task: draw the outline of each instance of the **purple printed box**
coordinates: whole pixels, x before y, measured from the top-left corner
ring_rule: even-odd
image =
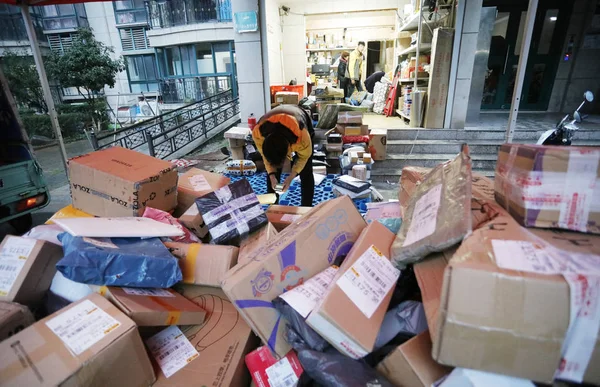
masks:
[[[301,220],[289,226],[263,246],[247,257],[248,263],[242,266],[236,266],[227,273],[221,283],[223,290],[247,322],[268,347],[280,356],[284,356],[292,347],[284,339],[285,324],[281,321],[281,316],[274,308],[271,301],[286,291],[300,284],[325,269],[339,256],[348,254],[366,224],[349,197],[341,197],[320,204],[302,217]]]

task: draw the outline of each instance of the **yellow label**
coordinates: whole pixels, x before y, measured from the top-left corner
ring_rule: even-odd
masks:
[[[182,261],[180,266],[182,271],[184,283],[195,283],[195,271],[196,261],[201,245],[200,243],[193,243],[195,244],[190,244],[187,253],[185,257]]]
[[[383,256],[383,255],[379,249],[377,249],[373,244],[371,247],[375,253],[379,255],[379,256]]]
[[[105,296],[108,290],[107,286],[100,286],[98,290],[98,292],[101,296]]]
[[[181,312],[177,311],[170,311],[168,314],[166,321],[166,325],[177,325],[178,321],[179,321]]]

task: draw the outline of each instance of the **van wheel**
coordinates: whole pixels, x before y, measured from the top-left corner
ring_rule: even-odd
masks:
[[[15,229],[17,234],[22,234],[30,230],[33,222],[31,213],[24,215],[13,219],[9,221],[9,224]]]

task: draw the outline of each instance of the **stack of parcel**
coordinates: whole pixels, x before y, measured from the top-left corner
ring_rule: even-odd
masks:
[[[467,147],[455,158],[432,169],[404,168],[397,202],[371,203],[364,218],[346,195],[309,208],[272,205],[265,210],[245,178],[232,183],[227,177],[194,168],[180,175],[169,162],[117,147],[91,153],[69,161],[72,204],[22,237],[7,236],[0,250],[0,385],[248,386],[251,378],[257,386],[332,386],[527,385],[559,379],[600,384],[597,336],[600,317],[598,302],[600,255],[600,211],[596,207],[600,150],[591,149],[504,145],[500,150],[495,182],[473,173]]]

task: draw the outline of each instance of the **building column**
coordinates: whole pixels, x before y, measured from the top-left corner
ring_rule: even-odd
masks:
[[[268,62],[265,62],[266,52],[264,56],[262,51],[266,51],[266,47],[263,47],[266,37],[265,33],[264,0],[231,0],[232,12],[235,25],[235,14],[239,12],[256,11],[258,15],[258,31],[241,33],[234,32],[234,37],[236,57],[238,89],[241,121],[244,125],[250,113],[259,118],[271,107],[267,103],[267,96],[270,102],[270,97],[266,91],[265,83],[268,86]]]

